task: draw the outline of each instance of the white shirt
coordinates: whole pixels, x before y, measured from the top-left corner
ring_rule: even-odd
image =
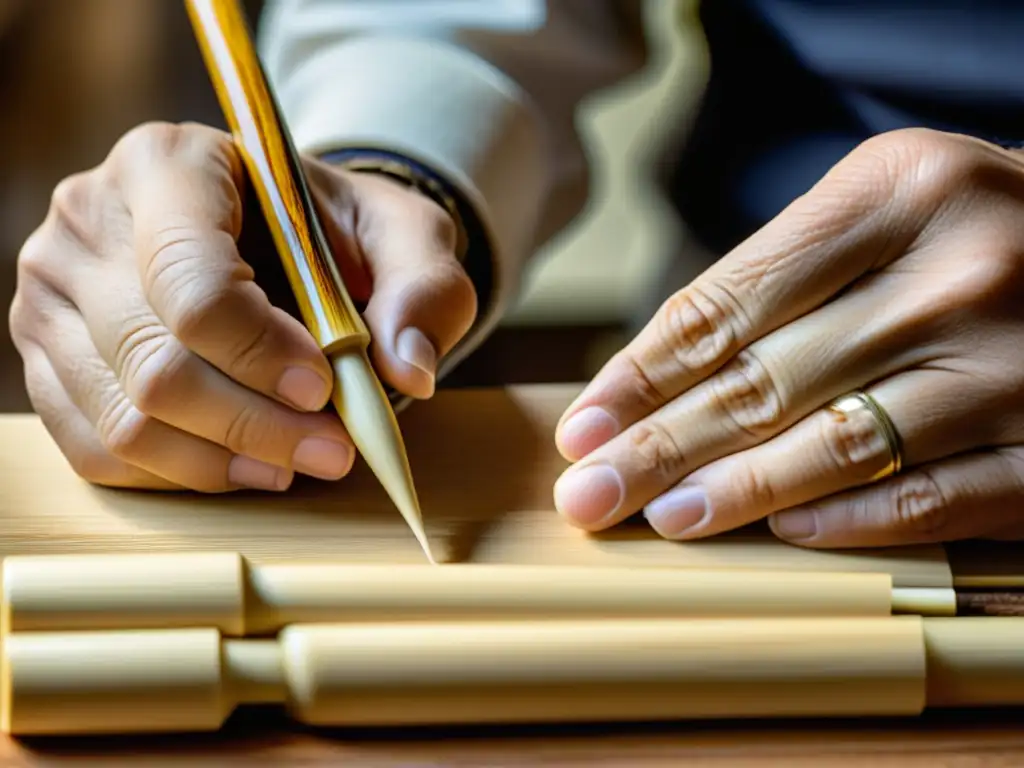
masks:
[[[268,0],[260,26],[259,51],[300,151],[318,153],[354,147],[381,149],[401,153],[442,173],[471,202],[489,234],[496,273],[495,292],[468,338],[442,363],[439,378],[477,347],[491,332],[519,290],[521,273],[532,252],[577,215],[586,199],[587,162],[573,123],[578,101],[642,68],[646,53],[641,20],[642,0]]]

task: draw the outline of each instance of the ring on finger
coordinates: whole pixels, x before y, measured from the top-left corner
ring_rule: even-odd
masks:
[[[843,417],[847,417],[859,411],[867,411],[872,416],[887,447],[889,454],[889,463],[872,476],[871,483],[899,473],[903,463],[899,433],[885,409],[870,395],[862,391],[855,391],[839,397],[828,406],[829,410]]]

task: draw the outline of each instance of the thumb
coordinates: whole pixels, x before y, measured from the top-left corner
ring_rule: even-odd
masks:
[[[426,197],[384,177],[355,173],[345,174],[355,211],[351,236],[371,285],[364,315],[373,340],[370,351],[374,365],[384,380],[402,394],[425,400],[433,395],[438,361],[460,341],[476,319],[478,301],[473,283],[456,256],[457,233],[455,223],[444,209]]]

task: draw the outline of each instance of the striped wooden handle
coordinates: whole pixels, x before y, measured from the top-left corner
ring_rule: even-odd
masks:
[[[330,354],[349,346],[367,347],[371,337],[343,283],[319,221],[301,163],[257,55],[251,33],[242,9],[237,0],[185,0],[199,46],[222,108],[259,199],[304,322],[325,353]]]

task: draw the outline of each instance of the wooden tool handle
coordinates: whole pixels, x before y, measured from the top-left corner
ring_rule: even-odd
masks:
[[[185,0],[210,77],[257,195],[305,323],[325,353],[331,354],[349,346],[368,347],[370,334],[343,284],[321,227],[299,159],[257,55],[244,14],[237,0]]]

